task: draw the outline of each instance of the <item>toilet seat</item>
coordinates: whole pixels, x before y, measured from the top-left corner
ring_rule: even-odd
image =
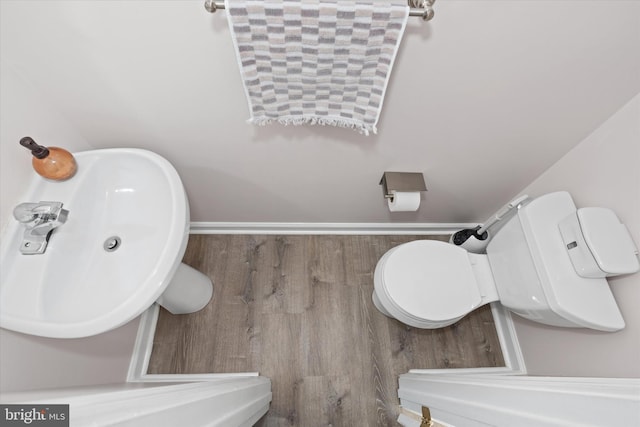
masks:
[[[458,320],[480,305],[483,299],[467,251],[459,247],[439,241],[429,240],[417,240],[396,247],[386,253],[379,261],[375,275],[375,290],[378,301],[392,316],[405,323],[418,327],[446,326]]]

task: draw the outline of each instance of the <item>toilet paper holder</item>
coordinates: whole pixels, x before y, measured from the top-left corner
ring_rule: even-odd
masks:
[[[394,195],[393,192],[416,192],[427,191],[423,173],[397,172],[384,172],[379,184],[382,185],[383,193],[385,198],[393,199]]]

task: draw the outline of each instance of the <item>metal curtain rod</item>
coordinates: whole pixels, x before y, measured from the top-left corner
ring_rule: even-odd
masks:
[[[421,17],[425,21],[431,20],[434,16],[434,11],[432,6],[436,0],[408,0],[408,4],[411,8],[409,14],[410,16],[414,16]],[[225,9],[225,4],[221,1],[206,0],[204,5],[206,10],[211,13],[213,13],[220,9]]]

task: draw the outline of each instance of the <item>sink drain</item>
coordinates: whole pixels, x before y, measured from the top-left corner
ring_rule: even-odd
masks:
[[[118,249],[121,245],[121,239],[117,236],[113,236],[106,239],[103,245],[104,250],[108,252],[112,252]]]

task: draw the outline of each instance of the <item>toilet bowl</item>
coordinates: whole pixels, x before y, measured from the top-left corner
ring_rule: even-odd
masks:
[[[484,304],[498,300],[498,295],[486,255],[473,254],[457,246],[434,240],[417,240],[396,247],[387,252],[379,261],[375,270],[373,300],[375,307],[384,314],[411,326],[428,329],[444,327],[453,324],[470,312]]]

